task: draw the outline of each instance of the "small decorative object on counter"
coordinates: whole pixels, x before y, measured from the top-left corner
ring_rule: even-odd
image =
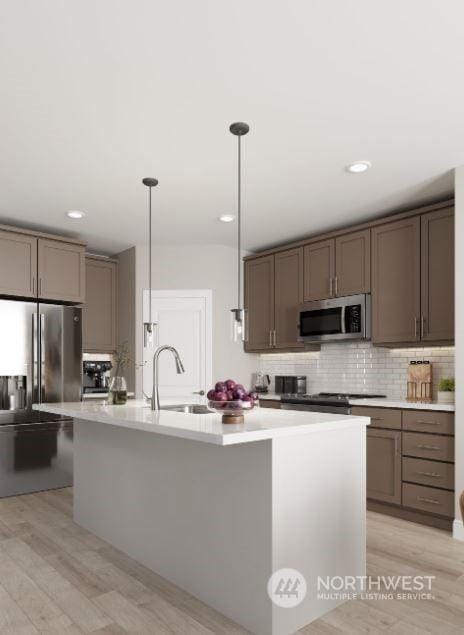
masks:
[[[438,403],[445,404],[453,404],[455,401],[455,378],[442,378],[439,383],[437,395],[437,399]]]
[[[114,376],[110,379],[108,395],[108,402],[114,405],[124,405],[127,401],[127,384],[124,375],[124,369],[126,365],[132,361],[129,354],[128,342],[124,342],[117,347],[114,360],[115,362],[115,371]]]
[[[231,423],[244,423],[244,414],[247,410],[251,410],[258,399],[258,395],[255,391],[247,392],[242,384],[237,383],[230,379],[225,381],[220,381],[216,383],[214,388],[207,392],[208,404],[209,407],[222,415],[222,422],[226,424]]]
[[[408,367],[407,398],[408,401],[419,402],[432,402],[432,364],[427,360],[421,361],[411,361]]]

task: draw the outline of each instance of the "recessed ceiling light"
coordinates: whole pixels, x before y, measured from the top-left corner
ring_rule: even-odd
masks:
[[[69,218],[76,219],[80,219],[84,217],[86,215],[85,212],[77,210],[70,210],[66,212],[66,214]]]
[[[370,168],[371,168],[371,163],[368,161],[356,161],[346,167],[346,170],[351,173],[357,174],[362,173],[366,171]]]
[[[235,220],[235,216],[231,214],[223,214],[225,215],[221,215],[218,220],[225,223],[229,223],[234,221]]]

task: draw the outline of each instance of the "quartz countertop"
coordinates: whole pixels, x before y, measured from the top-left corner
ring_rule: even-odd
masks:
[[[245,422],[241,424],[222,424],[221,415],[215,412],[208,414],[189,414],[163,410],[154,413],[144,401],[133,400],[122,406],[118,406],[87,402],[71,402],[47,404],[34,404],[33,409],[65,416],[84,421],[92,421],[125,428],[220,445],[230,445],[270,439],[277,437],[309,434],[314,432],[338,430],[353,426],[369,426],[370,419],[366,417],[322,413],[267,409],[257,407],[245,414]],[[172,405],[180,401],[166,400],[161,405]]]
[[[371,398],[369,399],[358,399],[350,400],[350,405],[355,406],[365,406],[390,408],[407,409],[430,410],[438,411],[455,412],[455,404],[443,404],[434,402],[430,403],[418,402],[412,402],[405,400],[391,400],[387,398]]]

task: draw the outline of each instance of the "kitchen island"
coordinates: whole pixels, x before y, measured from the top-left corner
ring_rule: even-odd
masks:
[[[142,402],[129,402],[125,407],[86,403],[39,404],[35,409],[74,417],[74,518],[77,523],[251,631],[260,635],[285,635],[293,632],[341,604],[342,598],[318,599],[318,592],[327,595],[326,587],[318,588],[318,576],[326,583],[329,576],[365,576],[365,512],[366,508],[365,459],[365,429],[369,418],[319,413],[256,409],[246,414],[244,424],[223,425],[219,414],[188,414],[169,411],[153,412]],[[272,573],[283,568],[297,569],[307,582],[307,595],[293,609],[279,606],[268,596],[267,583]]]

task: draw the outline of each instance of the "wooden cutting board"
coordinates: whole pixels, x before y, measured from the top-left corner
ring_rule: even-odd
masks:
[[[408,367],[408,374],[407,397],[408,401],[417,401],[430,402],[432,399],[432,364],[427,361],[422,362],[411,362]]]

